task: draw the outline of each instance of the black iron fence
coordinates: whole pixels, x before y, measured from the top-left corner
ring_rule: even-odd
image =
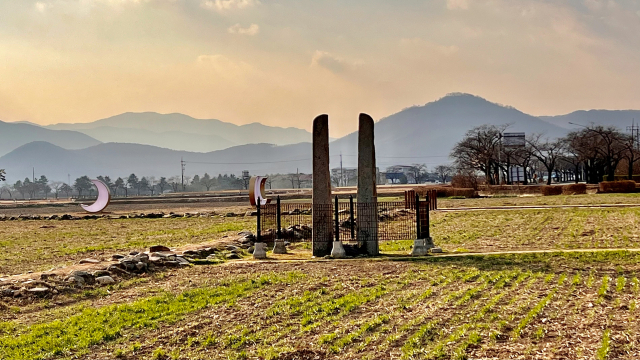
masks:
[[[282,239],[292,242],[298,242],[311,241],[313,229],[313,214],[332,218],[331,227],[323,230],[331,233],[343,242],[356,242],[358,227],[358,214],[377,214],[378,225],[377,236],[379,241],[402,240],[410,240],[429,237],[429,211],[433,204],[427,197],[422,201],[417,195],[413,202],[401,201],[391,202],[361,203],[355,202],[352,197],[347,201],[338,201],[337,196],[332,204],[314,206],[310,203],[301,203],[281,202],[279,198],[274,202],[269,204],[258,206],[257,228],[260,241],[270,242],[276,239]]]

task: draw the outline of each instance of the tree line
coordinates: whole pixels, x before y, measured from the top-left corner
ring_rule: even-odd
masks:
[[[501,177],[507,183],[513,183],[509,169],[515,166],[522,168],[525,174],[523,184],[542,179],[546,173],[546,183],[550,185],[553,177],[558,181],[582,181],[595,184],[605,180],[613,180],[616,174],[623,174],[631,180],[640,159],[638,140],[631,135],[624,133],[612,126],[590,125],[570,132],[564,137],[557,139],[549,139],[540,134],[533,134],[526,136],[523,146],[505,146],[502,141],[504,132],[509,126],[484,125],[469,130],[453,149],[450,155],[455,161],[456,171],[460,174],[471,176],[481,173],[488,185],[498,184]]]

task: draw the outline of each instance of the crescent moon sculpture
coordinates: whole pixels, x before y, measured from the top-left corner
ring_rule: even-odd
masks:
[[[92,205],[87,205],[81,204],[80,206],[86,211],[91,213],[95,213],[103,211],[110,203],[110,192],[108,186],[100,180],[90,180],[96,187],[98,191],[98,195],[96,200]]]
[[[256,206],[259,198],[261,200],[260,205],[265,205],[270,203],[272,199],[267,199],[265,193],[265,184],[268,177],[255,176],[250,179],[249,188],[249,193],[250,203],[252,206]]]

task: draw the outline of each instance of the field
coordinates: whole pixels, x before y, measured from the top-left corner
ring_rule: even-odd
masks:
[[[407,261],[378,261],[364,260],[286,263],[261,263],[233,262],[224,265],[200,266],[157,274],[60,303],[38,303],[4,312],[0,330],[0,358],[7,359],[77,358],[228,359],[263,358],[267,359],[322,358],[346,359],[541,358],[555,357],[577,359],[638,358],[638,254],[623,252],[602,253],[475,256]]]
[[[640,207],[583,207],[575,208],[496,209],[432,212],[431,236],[446,252],[440,256],[409,258],[411,241],[382,242],[383,257],[340,260],[311,259],[307,244],[292,244],[290,255],[270,256],[271,261],[254,261],[249,257],[217,264],[162,269],[136,276],[119,276],[115,285],[90,286],[43,298],[0,298],[0,359],[507,359],[635,359],[640,357],[638,314],[640,250]],[[0,277],[76,264],[81,258],[109,258],[111,254],[143,250],[154,244],[177,246],[234,242],[241,230],[255,230],[255,217],[213,217],[156,219],[109,219],[65,221],[33,220],[0,222]],[[451,208],[513,206],[503,202],[549,201],[552,206],[576,201],[570,197],[537,198],[449,199],[440,201]],[[638,196],[586,195],[578,204],[640,204]],[[548,253],[520,253],[548,249]],[[232,210],[240,212],[246,208],[237,206]]]

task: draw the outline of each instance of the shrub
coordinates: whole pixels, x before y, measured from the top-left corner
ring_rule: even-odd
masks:
[[[454,195],[452,196],[459,197],[472,198],[476,197],[476,191],[472,188],[454,188]]]
[[[599,183],[599,192],[604,193],[628,193],[635,192],[636,186],[636,182],[632,180],[626,180],[622,181],[604,181]]]
[[[543,196],[547,196],[560,195],[563,193],[563,187],[561,186],[546,185],[541,187],[541,192]]]
[[[454,188],[466,188],[464,189],[470,188],[477,191],[478,185],[478,179],[475,173],[468,173],[466,174],[458,174],[453,176],[451,182],[451,186]]]
[[[585,184],[570,184],[568,185],[563,185],[562,188],[562,194],[565,195],[573,195],[586,194],[587,185]]]
[[[609,177],[608,175],[604,175],[603,177],[603,181],[619,181],[628,180],[628,175],[615,175],[613,180],[609,179]],[[638,183],[640,183],[640,175],[638,175],[634,174],[633,176],[632,174],[632,180],[633,180]]]

